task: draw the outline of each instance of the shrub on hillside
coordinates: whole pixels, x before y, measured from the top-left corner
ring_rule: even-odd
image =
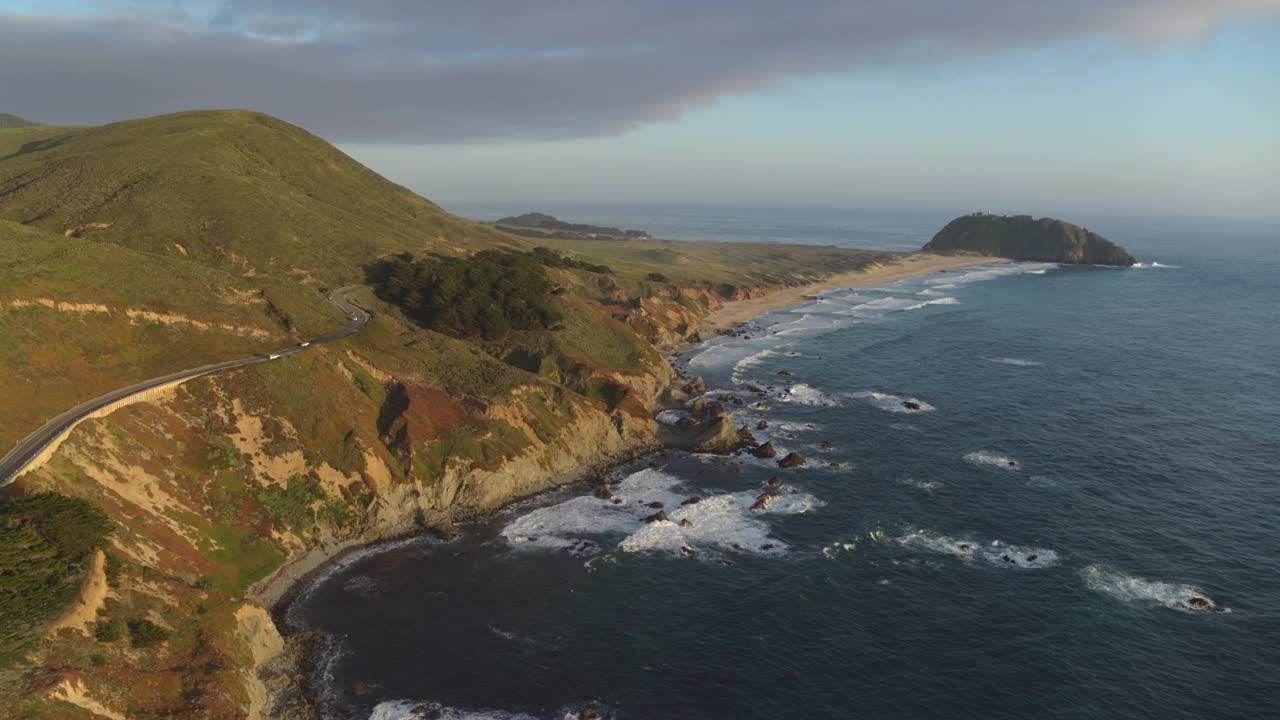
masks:
[[[15,663],[45,633],[49,624],[64,613],[77,596],[89,553],[96,547],[101,547],[112,528],[112,520],[89,501],[51,493],[42,493],[0,503],[0,668]]]
[[[130,637],[131,646],[135,648],[142,648],[151,647],[167,640],[170,634],[168,630],[146,619],[136,619],[128,621],[127,625]]]
[[[553,286],[539,260],[530,256],[484,250],[469,259],[417,260],[402,255],[392,262],[388,279],[378,292],[380,297],[401,307],[413,318],[428,328],[457,337],[479,337],[490,340],[502,340],[513,330],[545,329],[552,326],[561,317],[552,292]]]

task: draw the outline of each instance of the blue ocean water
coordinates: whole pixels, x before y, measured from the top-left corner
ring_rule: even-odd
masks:
[[[677,360],[715,390],[744,398],[734,412],[759,438],[808,458],[807,467],[781,471],[769,460],[665,453],[614,471],[617,505],[576,486],[519,504],[445,542],[424,537],[347,559],[288,611],[292,626],[322,630],[333,640],[322,674],[332,714],[402,718],[424,703],[451,718],[563,718],[586,705],[614,718],[941,717],[1028,718],[1239,718],[1272,716],[1280,700],[1280,235],[1246,228],[1090,224],[1145,261],[1131,270],[1024,264],[959,270],[876,288],[843,291],[753,320],[746,337],[716,338]],[[886,246],[846,216],[831,237],[836,244]],[[940,223],[899,218],[896,233],[918,247]],[[784,481],[778,499],[761,512],[749,509],[773,475]],[[662,502],[674,523],[645,524],[650,502]],[[345,698],[340,689],[356,680],[371,683],[369,697]],[[1191,607],[1193,597],[1212,601],[1211,612]]]

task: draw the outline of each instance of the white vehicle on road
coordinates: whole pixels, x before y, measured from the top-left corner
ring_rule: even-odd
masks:
[[[268,359],[271,360],[277,359],[280,357],[280,353],[274,353],[269,355]]]
[[[311,344],[308,340],[307,342],[303,342],[298,345],[298,347],[303,348],[307,347]]]

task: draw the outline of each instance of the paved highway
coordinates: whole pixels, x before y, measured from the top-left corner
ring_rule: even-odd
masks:
[[[0,459],[0,487],[9,483],[41,452],[77,423],[98,410],[136,394],[174,382],[272,361],[306,350],[317,345],[329,343],[356,333],[369,321],[370,315],[364,310],[350,303],[346,297],[351,291],[371,286],[360,285],[341,288],[329,295],[329,300],[346,314],[348,322],[343,328],[312,340],[277,351],[190,369],[155,378],[110,392],[85,402],[57,416],[18,443],[10,452]]]

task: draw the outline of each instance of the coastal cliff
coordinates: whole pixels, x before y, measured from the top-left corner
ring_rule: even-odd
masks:
[[[1007,216],[984,213],[976,213],[954,219],[941,229],[921,250],[942,254],[964,252],[1026,261],[1123,266],[1132,266],[1136,261],[1125,249],[1089,230],[1064,221],[1048,218],[1035,219],[1028,215]]]
[[[32,128],[0,140],[37,149],[0,158],[0,248],[13,262],[0,269],[0,329],[13,342],[0,364],[0,439],[9,446],[64,409],[108,390],[193,366],[301,344],[342,322],[324,298],[337,285],[368,282],[400,256],[473,267],[480,256],[546,275],[553,312],[532,325],[494,314],[496,333],[439,321],[412,304],[362,289],[349,298],[374,318],[353,336],[231,372],[177,383],[87,418],[0,492],[0,511],[31,497],[101,521],[102,532],[37,566],[22,565],[33,543],[55,541],[25,532],[4,538],[18,575],[57,577],[56,599],[37,613],[13,603],[0,606],[21,642],[0,648],[0,717],[57,718],[72,716],[202,718],[307,717],[300,670],[268,612],[298,580],[347,548],[413,533],[440,530],[554,486],[587,477],[659,444],[722,451],[740,442],[732,421],[712,408],[684,434],[657,425],[653,410],[673,401],[668,388],[684,384],[659,352],[697,338],[701,320],[725,303],[897,260],[898,256],[857,250],[620,239],[530,241],[458,218],[378,176],[308,133],[264,115],[234,111],[182,114],[87,129]]]

